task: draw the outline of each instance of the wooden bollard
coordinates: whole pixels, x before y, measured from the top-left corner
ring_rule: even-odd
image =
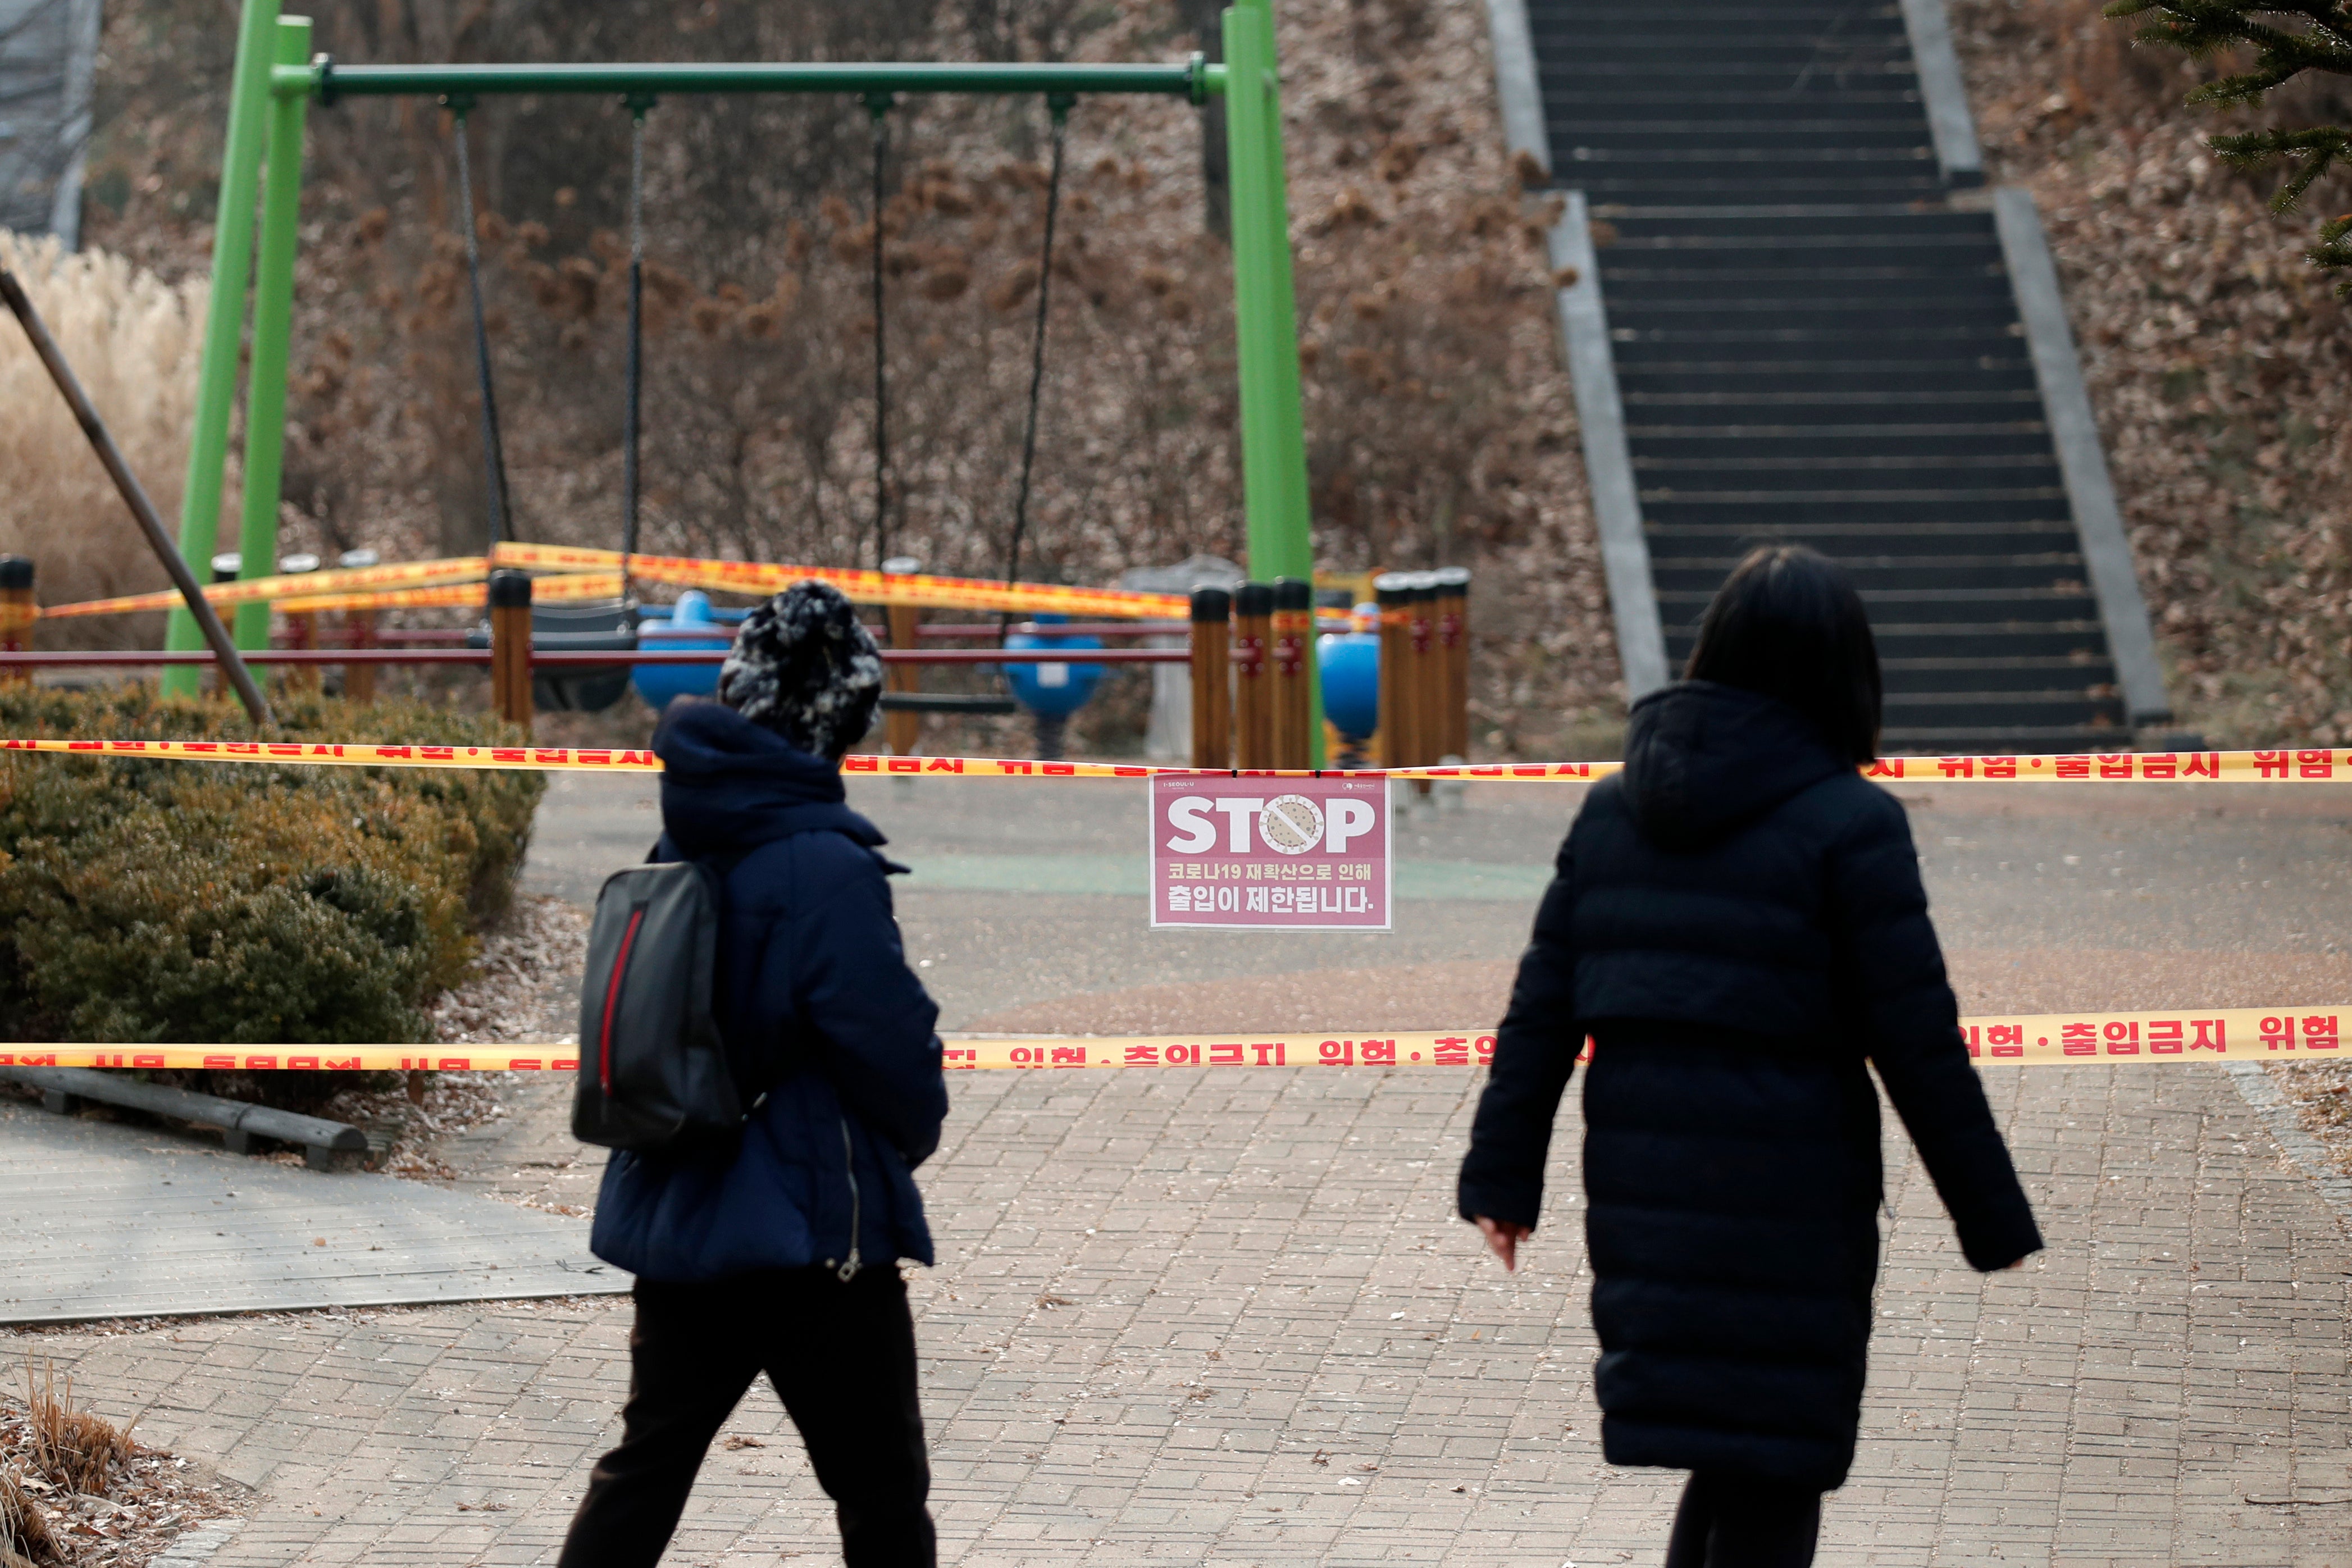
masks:
[[[528,730],[533,723],[531,581],[523,572],[508,570],[490,574],[488,593],[491,635],[493,700],[501,719]]]
[[[342,627],[346,646],[353,649],[372,649],[377,646],[378,612],[362,609],[343,612]],[[347,701],[363,705],[372,704],[375,699],[375,666],[362,663],[343,667],[342,693]],[[380,564],[380,552],[371,549],[357,549],[341,552],[337,562],[340,569],[357,570]]]
[[[35,595],[35,563],[28,556],[0,554],[0,651],[14,653],[31,651],[37,616]],[[0,670],[0,681],[20,684],[31,681],[31,668],[19,666]]]
[[[1373,586],[1379,614],[1378,730],[1378,761],[1383,768],[1410,765],[1409,625],[1407,600],[1412,578],[1404,573],[1387,573],[1376,577]]]
[[[1436,572],[1436,633],[1444,671],[1442,752],[1438,761],[1466,762],[1468,751],[1469,631],[1467,596],[1471,575],[1467,568],[1449,567]]]
[[[1271,700],[1270,647],[1274,592],[1268,584],[1250,582],[1242,584],[1234,595],[1235,733],[1235,765],[1247,771],[1273,767],[1273,721]]]
[[[1232,765],[1231,616],[1232,595],[1222,588],[1203,587],[1193,590],[1191,600],[1192,765],[1197,768],[1225,768]]]
[[[1412,574],[1408,595],[1412,704],[1412,762],[1416,765],[1435,765],[1443,752],[1444,727],[1444,672],[1436,624],[1437,574],[1432,571]],[[1422,794],[1429,794],[1428,781],[1422,781]]]
[[[921,713],[893,710],[884,714],[885,738],[891,755],[915,755],[920,746]],[[913,648],[919,645],[919,609],[910,605],[889,605],[885,611],[889,646],[894,648]],[[885,663],[886,692],[912,693],[919,689],[919,668],[907,663]],[[917,558],[901,556],[884,561],[880,571],[888,575],[907,575],[919,573],[922,564]]]
[[[215,585],[232,583],[237,580],[241,573],[242,557],[239,552],[224,552],[213,555],[209,562],[212,584]],[[218,696],[227,693],[229,687],[226,670],[215,663],[206,679],[206,689],[210,695]],[[234,626],[235,613],[232,609],[227,617]],[[257,679],[267,680],[267,673]]]
[[[287,614],[287,646],[293,650],[310,650],[319,647],[317,612],[297,611]],[[311,665],[288,666],[281,679],[288,689],[318,689],[320,684],[319,666]],[[283,557],[277,565],[279,575],[297,575],[317,572],[321,563],[315,553],[300,552]]]
[[[1273,766],[1286,769],[1306,769],[1311,764],[1309,728],[1311,710],[1308,659],[1313,657],[1314,605],[1311,585],[1302,578],[1282,577],[1274,581],[1271,621],[1269,698]]]

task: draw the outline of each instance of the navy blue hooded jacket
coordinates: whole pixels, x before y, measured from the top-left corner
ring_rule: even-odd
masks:
[[[1871,1323],[1881,1187],[1879,1107],[1865,1062],[1874,1065],[1979,1269],[2003,1268],[2042,1243],[1959,1031],[1904,809],[1832,752],[1805,717],[1777,700],[1712,682],[1681,682],[1635,706],[1624,773],[1592,788],[1563,846],[1520,967],[1459,1181],[1461,1213],[1534,1226],[1555,1111],[1588,1031],[1596,1044],[1584,1088],[1586,1219],[1605,1456],[1612,1463],[1722,1471],[1824,1490],[1842,1484],[1853,1457]]]
[[[666,1282],[709,1281],[761,1269],[933,1261],[932,1245],[911,1171],[937,1148],[947,1103],[934,1005],[905,962],[876,827],[846,806],[838,768],[716,703],[676,703],[656,732],[664,830],[655,858],[717,860],[724,875],[713,1011],[740,1084],[753,1094],[780,1060],[787,1065],[732,1150],[669,1158],[616,1152],[607,1163],[591,1245],[598,1257],[641,1278]]]

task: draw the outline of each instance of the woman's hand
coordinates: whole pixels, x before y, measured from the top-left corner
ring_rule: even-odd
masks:
[[[1533,1227],[1507,1221],[1498,1221],[1485,1215],[1478,1215],[1475,1222],[1493,1253],[1501,1260],[1507,1271],[1516,1271],[1516,1248],[1518,1242],[1530,1235]]]

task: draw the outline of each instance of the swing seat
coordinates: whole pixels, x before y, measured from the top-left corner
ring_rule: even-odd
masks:
[[[638,647],[639,608],[633,601],[614,601],[532,606],[532,644],[534,652],[635,652]],[[533,706],[540,711],[604,711],[617,703],[629,688],[632,668],[618,664],[535,672],[533,681]],[[480,648],[491,646],[487,622],[467,635],[467,647]]]

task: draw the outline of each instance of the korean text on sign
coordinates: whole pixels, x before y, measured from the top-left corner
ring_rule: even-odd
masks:
[[[1159,776],[1150,781],[1151,924],[1156,927],[1314,931],[1384,931],[1391,929],[1391,842],[1387,783],[1382,778],[1267,779]]]

